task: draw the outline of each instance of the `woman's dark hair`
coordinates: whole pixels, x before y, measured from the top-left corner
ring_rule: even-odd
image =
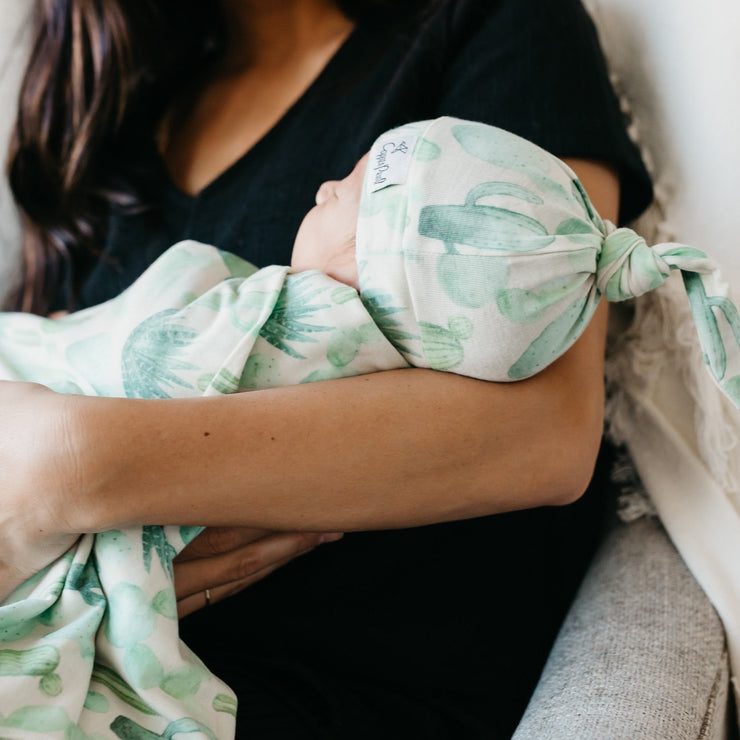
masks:
[[[91,264],[105,231],[105,218],[111,207],[135,210],[147,207],[147,163],[152,163],[155,131],[173,95],[202,68],[206,58],[217,50],[221,26],[217,0],[36,0],[31,57],[21,87],[18,118],[10,146],[8,166],[10,184],[24,219],[24,243],[21,282],[12,300],[12,309],[46,313],[70,262]],[[342,11],[357,23],[390,26],[409,19],[434,0],[337,0]],[[75,284],[67,286],[73,297]]]
[[[144,197],[129,184],[147,179],[135,176],[151,151],[153,131],[163,111],[164,93],[180,83],[201,59],[193,50],[203,50],[204,30],[216,24],[208,2],[197,0],[158,1],[154,0],[36,0],[31,55],[21,87],[18,116],[11,142],[8,165],[9,182],[24,218],[24,245],[21,281],[12,308],[44,312],[70,258],[90,258],[101,233],[109,206],[135,207]]]

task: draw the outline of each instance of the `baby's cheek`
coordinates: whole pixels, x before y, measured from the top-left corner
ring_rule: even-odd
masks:
[[[345,242],[344,247],[336,253],[328,264],[325,271],[332,277],[359,290],[359,278],[356,257],[355,239],[353,235],[350,240]]]

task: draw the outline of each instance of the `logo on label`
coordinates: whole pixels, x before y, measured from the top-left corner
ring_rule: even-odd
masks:
[[[391,185],[406,183],[413,153],[418,137],[414,136],[394,135],[378,140],[371,151],[368,166],[371,171],[368,178],[370,192],[375,192]]]

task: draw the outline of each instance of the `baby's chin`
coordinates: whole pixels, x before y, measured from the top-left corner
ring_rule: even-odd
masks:
[[[294,246],[291,263],[292,271],[299,272],[310,270],[318,270],[339,281],[358,289],[358,271],[356,261],[356,242],[354,234],[332,245],[325,240],[313,239],[310,231],[303,232],[299,229]]]

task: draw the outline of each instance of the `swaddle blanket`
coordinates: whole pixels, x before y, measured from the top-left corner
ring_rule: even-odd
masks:
[[[167,251],[135,284],[115,300],[56,322],[20,314],[0,315],[0,376],[41,382],[61,392],[152,398],[214,395],[319,380],[416,365],[503,382],[535,374],[563,353],[583,331],[601,295],[618,301],[657,287],[673,266],[682,268],[710,369],[727,393],[738,400],[738,316],[711,262],[698,249],[666,244],[650,250],[635,233],[601,222],[573,173],[560,161],[522,139],[491,127],[450,118],[401,127],[379,138],[370,154],[356,236],[361,294],[316,271],[293,274],[285,267],[256,268],[229,254],[195,242],[183,242]],[[178,639],[171,560],[201,529],[146,526],[82,537],[71,551],[15,591],[0,607],[0,738],[173,738],[180,735],[222,739],[234,736],[235,697]]]

